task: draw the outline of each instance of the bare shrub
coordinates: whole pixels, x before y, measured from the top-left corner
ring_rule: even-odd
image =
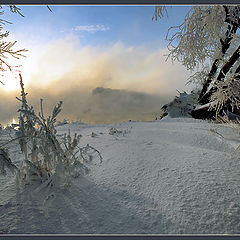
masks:
[[[80,175],[89,172],[89,168],[85,164],[86,160],[89,164],[89,157],[92,161],[92,154],[88,154],[88,150],[95,151],[102,162],[102,157],[98,150],[88,145],[82,148],[78,147],[81,136],[75,133],[72,137],[70,131],[61,138],[57,140],[55,125],[57,116],[60,112],[62,103],[61,100],[54,108],[50,117],[45,118],[43,111],[43,99],[40,100],[40,113],[36,114],[32,106],[29,106],[27,100],[23,82],[22,79],[21,74],[19,74],[20,78],[21,92],[21,98],[17,98],[21,103],[21,107],[18,111],[19,113],[19,123],[15,138],[4,144],[4,145],[17,140],[19,144],[23,157],[22,166],[18,168],[13,164],[15,169],[17,169],[16,174],[17,183],[24,186],[34,181],[44,182],[47,181],[52,183],[56,179],[60,178],[63,186],[69,185],[71,177],[76,177]],[[8,158],[7,154],[6,157],[1,159],[2,165],[1,166],[9,167],[10,165],[6,163]]]

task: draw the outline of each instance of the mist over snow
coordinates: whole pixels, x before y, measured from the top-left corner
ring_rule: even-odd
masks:
[[[124,121],[129,120],[136,120],[134,121],[143,120],[152,120],[156,118],[159,114],[161,106],[159,103],[163,103],[166,99],[166,98],[138,92],[112,89],[108,88],[97,88],[92,91],[91,97],[87,100],[90,100],[86,103],[89,104],[85,108],[82,115],[83,119],[87,118],[87,122],[91,122],[91,119],[95,119],[95,121],[101,123],[105,122],[107,123]]]
[[[51,95],[51,93],[46,93],[42,90],[31,91],[28,95],[29,102],[33,105],[35,109],[40,110],[40,98],[44,99],[43,103],[45,115],[49,115],[57,102],[61,99],[63,102],[63,109],[59,116],[59,120],[67,119],[68,120],[81,120],[81,121],[94,124],[99,123],[111,123],[132,120],[138,121],[151,120],[155,119],[159,115],[161,107],[167,100],[167,97],[163,97],[155,95],[151,95],[146,93],[137,92],[126,90],[113,89],[100,87],[94,89],[91,91],[82,91],[78,87],[74,90],[66,91],[61,98],[57,95]],[[3,123],[7,123],[14,118],[17,120],[17,110],[20,106],[20,102],[13,98],[9,100],[8,105],[4,104],[4,102],[0,102],[1,117]]]
[[[165,103],[171,100],[177,93],[176,89],[181,91],[191,89],[185,86],[189,73],[179,64],[174,64],[170,61],[166,61],[166,55],[167,51],[159,45],[151,46],[127,46],[120,42],[109,44],[102,46],[82,46],[80,41],[73,34],[67,36],[63,39],[52,41],[46,45],[40,45],[32,47],[23,64],[23,81],[25,81],[26,90],[29,94],[29,102],[34,106],[39,106],[39,99],[44,98],[46,112],[48,113],[58,100],[63,100],[63,108],[60,117],[75,120],[85,120],[92,123],[106,123],[126,120],[132,118],[138,120],[151,120]],[[0,116],[0,122],[5,123],[11,121],[16,115],[14,110],[17,109],[15,97],[20,95],[20,91],[10,91],[6,93],[0,88],[0,105],[2,112],[7,113]],[[106,88],[114,90],[110,94],[102,93],[95,95],[91,92],[96,88]],[[8,101],[8,106],[2,103]]]

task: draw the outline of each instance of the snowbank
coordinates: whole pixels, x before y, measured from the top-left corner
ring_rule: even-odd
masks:
[[[131,122],[108,125],[98,125],[66,124],[58,127],[58,134],[67,132],[70,127],[72,133],[76,132],[83,135],[80,144],[85,145],[89,143],[100,151],[103,157],[103,163],[92,167],[91,172],[87,175],[75,179],[70,189],[62,190],[53,187],[37,186],[29,186],[23,193],[18,192],[10,175],[6,177],[0,176],[0,233],[147,233],[174,233],[179,234],[192,233],[240,233],[240,193],[239,185],[240,179],[240,167],[239,154],[234,154],[234,150],[238,144],[239,133],[227,127],[222,127],[203,121],[187,118],[168,118],[160,121],[148,122]],[[109,128],[117,128],[117,132],[109,135]],[[9,151],[16,156],[17,148]]]

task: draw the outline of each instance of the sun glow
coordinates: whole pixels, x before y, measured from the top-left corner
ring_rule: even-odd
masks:
[[[5,71],[7,72],[0,73],[0,80],[3,84],[2,83],[1,89],[5,90],[6,91],[16,91],[20,90],[20,84],[19,71]],[[24,81],[24,85],[29,83],[30,82],[30,78],[32,71],[32,70],[31,65],[27,64],[23,64],[19,69],[23,78]],[[31,70],[29,70],[30,68]]]
[[[21,73],[23,80],[25,86],[29,84],[32,74],[36,71],[36,67],[32,63],[36,58],[33,52],[32,54],[23,54],[27,57],[22,57],[19,59],[8,58],[8,64],[11,66],[12,70],[6,69],[6,71],[2,72],[0,72],[0,80],[3,84],[0,83],[0,90],[3,90],[9,92],[20,91],[20,80],[19,73]]]
[[[9,91],[14,91],[18,90],[20,86],[19,83],[18,74],[11,72],[7,72],[3,73],[0,79],[3,83],[4,85],[2,87],[4,90]]]

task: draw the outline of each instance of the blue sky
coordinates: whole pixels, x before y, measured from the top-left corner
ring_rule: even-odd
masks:
[[[168,7],[169,17],[165,17],[157,22],[152,21],[154,6],[96,6],[92,5],[88,6],[78,6],[74,5],[64,6],[60,6],[56,5],[50,6],[53,12],[52,14],[44,5],[37,6],[20,6],[25,17],[23,18],[17,15],[12,14],[6,11],[5,18],[14,23],[5,27],[18,36],[20,41],[27,38],[32,43],[41,41],[45,42],[63,37],[68,34],[72,33],[80,39],[82,45],[103,45],[120,41],[127,45],[153,45],[157,44],[166,45],[164,38],[168,28],[181,22],[189,7],[187,6],[178,6]]]

